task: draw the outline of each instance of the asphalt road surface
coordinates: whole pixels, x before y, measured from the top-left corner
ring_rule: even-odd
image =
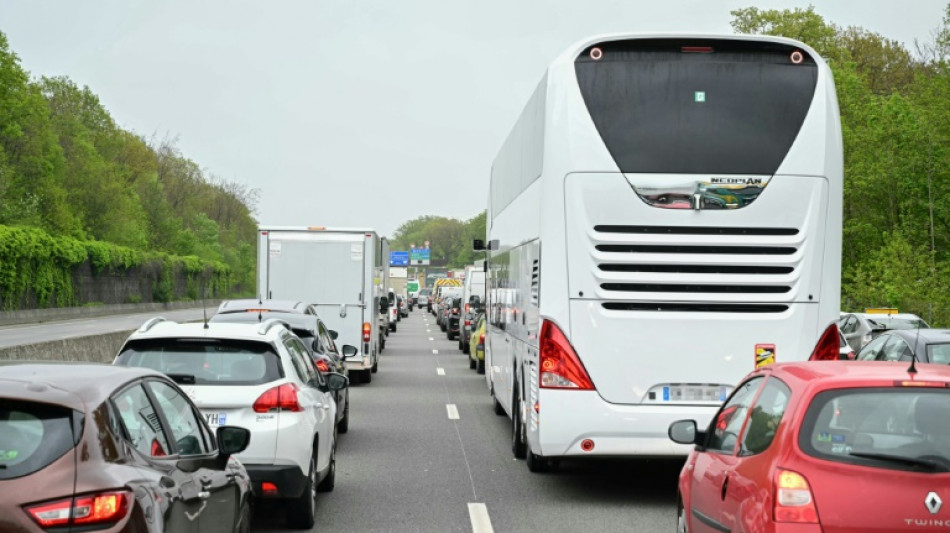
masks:
[[[494,415],[483,375],[470,371],[467,359],[435,324],[433,316],[417,309],[398,324],[398,333],[391,333],[372,383],[352,386],[349,433],[340,436],[335,491],[318,495],[318,518],[314,531],[371,532],[615,532],[674,532],[676,479],[683,460],[630,460],[564,461],[555,473],[531,474],[522,460],[514,460],[510,447],[511,429],[508,417]],[[252,531],[286,531],[283,507],[265,501],[256,507]]]
[[[26,325],[13,325],[0,327],[0,348],[80,337],[105,334],[136,329],[149,319],[156,316],[161,316],[169,320],[180,322],[199,320],[203,317],[203,309],[197,308],[179,310],[119,315],[86,319],[75,319]],[[210,317],[215,313],[216,308],[210,308],[207,312]]]

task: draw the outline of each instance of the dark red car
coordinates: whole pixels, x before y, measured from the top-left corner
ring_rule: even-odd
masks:
[[[251,433],[245,428],[222,426],[213,434],[192,402],[168,377],[148,369],[76,363],[68,364],[0,364],[0,533],[52,532],[247,532],[250,527],[250,487],[246,469],[229,455],[245,450]]]
[[[918,365],[913,369],[907,362],[817,361],[775,365],[757,370],[746,377],[702,432],[691,419],[672,423],[669,437],[677,443],[696,444],[679,477],[678,532],[782,532],[813,533],[935,531],[950,526],[950,367],[943,365]]]

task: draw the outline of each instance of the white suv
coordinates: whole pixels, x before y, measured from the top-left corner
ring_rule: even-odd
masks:
[[[248,448],[236,456],[247,469],[255,497],[291,499],[287,508],[287,520],[291,527],[310,529],[315,522],[316,492],[332,491],[335,482],[336,408],[332,393],[346,386],[347,380],[342,374],[328,373],[325,377],[315,368],[302,341],[288,330],[286,324],[273,318],[260,324],[196,323],[180,324],[157,318],[148,321],[128,338],[114,361],[115,365],[153,368],[168,375],[189,395],[212,428],[222,425],[237,425],[251,429],[251,439]]]

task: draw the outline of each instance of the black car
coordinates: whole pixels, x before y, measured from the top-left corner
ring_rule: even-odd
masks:
[[[337,337],[337,332],[328,329],[316,313],[314,307],[295,302],[272,300],[251,300],[233,300],[223,302],[218,311],[209,321],[231,323],[253,323],[275,318],[286,322],[292,332],[298,336],[308,348],[315,365],[322,373],[334,372],[350,377],[342,355],[334,342]],[[349,417],[349,386],[334,392],[334,398],[337,404],[337,428],[340,433],[347,433]]]
[[[917,330],[910,329],[890,330],[879,335],[861,349],[857,356],[857,360],[880,361],[901,361],[910,362],[913,355],[920,363],[950,364],[950,330],[944,329],[921,328]]]
[[[447,337],[450,341],[460,335],[461,309],[461,298],[453,298],[449,306],[448,305],[445,320]]]
[[[222,425],[213,433],[189,397],[168,377],[150,369],[71,362],[67,363],[0,364],[0,495],[0,531],[129,531],[178,533],[183,531],[242,532],[250,531],[250,481],[244,466],[230,456],[246,449],[251,437],[249,429]]]

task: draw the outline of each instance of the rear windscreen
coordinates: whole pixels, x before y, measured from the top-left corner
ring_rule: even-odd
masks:
[[[73,448],[81,431],[73,432],[73,424],[80,424],[82,419],[76,411],[66,408],[31,402],[0,399],[0,480],[17,478],[28,475],[45,468]]]
[[[283,377],[278,356],[268,343],[248,341],[211,339],[152,339],[131,341],[115,361],[118,365],[150,368],[166,374],[180,384],[213,385],[257,385],[271,382]]]
[[[803,450],[810,455],[833,461],[890,469],[930,472],[949,472],[950,467],[950,392],[946,388],[895,387],[891,388],[845,389],[824,392],[816,396],[808,410],[799,435],[799,443]]]
[[[784,159],[799,132],[815,93],[818,70],[815,61],[803,51],[785,44],[746,41],[651,39],[602,43],[588,48],[575,60],[575,69],[580,89],[591,117],[612,157],[623,173],[722,174],[773,175]]]

